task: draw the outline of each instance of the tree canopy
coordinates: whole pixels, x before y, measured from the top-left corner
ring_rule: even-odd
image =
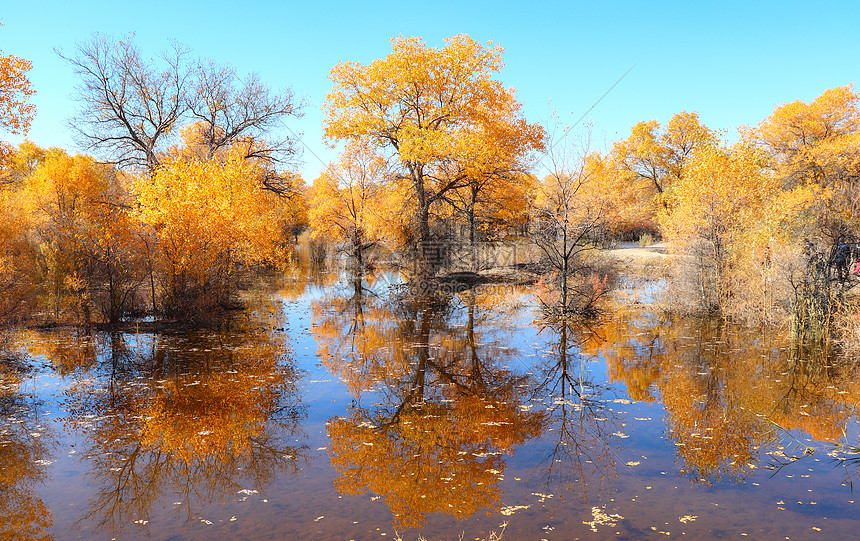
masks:
[[[493,77],[502,69],[502,47],[493,44],[483,45],[464,34],[446,39],[442,48],[429,47],[418,38],[393,38],[391,54],[367,65],[351,62],[339,63],[331,72],[330,77],[334,84],[325,104],[325,132],[330,141],[361,140],[388,153],[394,174],[409,181],[417,212],[416,226],[419,245],[431,241],[430,216],[433,205],[447,203],[452,192],[488,177],[510,175],[524,170],[529,153],[544,148],[544,129],[536,124],[529,124],[523,116],[513,90],[505,87]]]

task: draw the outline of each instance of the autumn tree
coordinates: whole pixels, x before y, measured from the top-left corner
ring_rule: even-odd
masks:
[[[25,73],[33,68],[31,62],[11,54],[4,54],[0,49],[0,128],[13,134],[26,134],[35,114],[35,105],[26,102],[35,93]]]
[[[81,318],[88,324],[97,308],[105,320],[115,325],[122,318],[142,280],[140,271],[142,251],[130,211],[132,202],[128,182],[118,177],[112,167],[99,163],[89,156],[70,156],[60,149],[50,149],[42,162],[23,182],[23,202],[33,221],[32,226],[40,240],[44,266],[43,287],[47,296],[52,298],[56,317],[63,297],[71,296]]]
[[[393,38],[393,53],[367,65],[351,62],[342,63],[333,68],[330,77],[334,84],[325,104],[325,132],[330,141],[361,140],[373,147],[385,150],[391,159],[392,171],[410,184],[417,211],[416,224],[418,245],[421,249],[432,244],[431,215],[435,206],[445,204],[449,193],[487,176],[507,174],[522,170],[529,151],[543,149],[543,131],[538,125],[526,123],[512,90],[492,78],[502,67],[502,48],[497,45],[484,46],[464,34],[446,39],[442,48],[427,47],[419,38]],[[425,256],[422,272],[431,271]]]
[[[835,262],[837,245],[842,242],[853,242],[860,234],[860,156],[857,151],[860,135],[860,97],[851,85],[827,90],[807,104],[799,100],[776,107],[773,113],[756,127],[744,131],[744,136],[761,149],[768,158],[767,167],[779,182],[783,193],[783,199],[795,202],[791,211],[785,213],[785,229],[794,234],[788,249],[794,252],[794,265],[788,274],[794,295],[792,301],[795,333],[800,338],[827,339],[831,334],[831,320],[842,311],[844,291],[851,287],[851,282],[839,279]],[[806,238],[809,245],[800,246]]]
[[[665,212],[662,219],[664,233],[675,252],[695,256],[694,283],[699,306],[707,312],[727,309],[735,293],[742,293],[731,288],[733,265],[746,247],[742,242],[744,233],[756,224],[778,192],[778,182],[763,168],[764,156],[751,146],[741,143],[729,148],[713,145],[704,148],[687,164],[685,175],[675,186],[668,204],[670,211]]]
[[[673,115],[661,133],[660,124],[655,120],[635,124],[628,138],[615,143],[606,158],[615,172],[611,188],[628,206],[627,218],[633,224],[647,222],[656,223],[658,209],[668,210],[668,199],[675,184],[683,178],[686,163],[696,150],[704,145],[715,143],[717,139],[716,134],[700,122],[697,112],[683,112]]]
[[[784,190],[816,189],[815,221],[807,224],[805,234],[826,242],[828,257],[838,241],[860,235],[860,155],[857,150],[860,139],[860,96],[851,85],[827,90],[810,103],[796,101],[778,106],[770,116],[753,129],[747,131],[746,135],[766,152],[770,159],[769,166],[780,180]]]
[[[22,174],[20,163],[12,163],[12,157],[21,156],[23,152],[17,152],[7,143],[0,138],[0,212],[5,217],[0,223],[0,316],[8,322],[27,313],[25,302],[32,297],[32,282],[34,254],[26,236],[29,218],[22,210],[18,187],[3,186],[21,178]],[[4,54],[0,49],[0,130],[15,134],[26,134],[35,113],[35,106],[26,102],[35,93],[25,73],[33,67],[31,62],[11,54]]]
[[[360,269],[364,266],[364,252],[383,236],[383,201],[385,196],[387,175],[384,160],[369,147],[359,144],[350,144],[335,163],[330,164],[314,182],[310,206],[309,218],[314,237],[323,237],[333,241],[346,242],[349,246],[349,253]]]
[[[38,298],[41,253],[32,233],[34,217],[28,208],[25,181],[45,159],[47,151],[25,140],[16,150],[10,148],[4,163],[0,162],[0,213],[4,217],[0,222],[0,318],[7,322],[20,321],[39,309]]]
[[[286,259],[287,250],[283,243],[286,215],[281,208],[290,200],[258,188],[259,168],[245,157],[242,148],[238,147],[209,160],[185,155],[178,151],[164,162],[151,178],[141,176],[135,184],[139,204],[135,217],[150,231],[150,255],[162,294],[159,310],[171,317],[197,317],[210,316],[229,305],[236,286],[235,279],[240,269],[265,264],[277,265]]]

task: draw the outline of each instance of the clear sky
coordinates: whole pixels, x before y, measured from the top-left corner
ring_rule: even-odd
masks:
[[[632,66],[636,66],[589,114],[594,145],[599,148],[628,135],[631,126],[641,120],[657,119],[661,124],[679,110],[698,111],[705,125],[732,133],[740,125],[755,125],[783,102],[812,100],[826,89],[860,80],[860,2],[657,1],[601,2],[470,2],[466,0],[422,2],[313,2],[271,1],[241,2],[162,0],[142,2],[88,0],[81,2],[35,0],[31,2],[6,2],[0,9],[0,50],[34,62],[29,77],[35,89],[38,114],[27,138],[43,146],[58,146],[77,151],[64,122],[76,108],[72,97],[76,80],[69,65],[55,54],[55,48],[72,55],[76,45],[96,32],[119,37],[133,31],[144,55],[156,56],[174,37],[191,48],[194,54],[233,64],[239,73],[257,72],[271,88],[289,87],[308,104],[303,118],[288,122],[313,152],[305,151],[300,171],[310,183],[323,167],[314,154],[326,161],[334,157],[323,141],[321,106],[331,85],[327,74],[338,61],[368,62],[389,54],[391,36],[421,36],[429,45],[440,46],[444,37],[465,32],[481,42],[492,41],[505,47],[505,68],[499,77],[508,86],[514,87],[530,122],[545,122],[554,109],[563,123],[572,123],[584,113]],[[0,138],[18,140],[0,132]]]

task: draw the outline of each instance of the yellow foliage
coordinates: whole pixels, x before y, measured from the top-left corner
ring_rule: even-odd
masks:
[[[683,178],[687,161],[701,147],[714,145],[717,141],[716,134],[699,122],[698,114],[685,112],[675,114],[669,121],[663,133],[659,133],[660,125],[656,120],[640,122],[633,126],[630,137],[614,144],[608,158],[609,163],[614,172],[615,180],[612,184],[613,192],[631,207],[626,218],[634,222],[645,221],[655,221],[658,210],[664,208],[675,184]]]
[[[106,316],[113,322],[120,319],[128,290],[132,288],[139,261],[136,231],[129,212],[130,197],[124,184],[111,167],[97,162],[91,157],[82,155],[70,156],[60,149],[51,149],[42,154],[41,161],[24,180],[21,189],[22,203],[30,217],[30,226],[38,233],[47,273],[43,286],[58,308],[63,290],[73,295],[83,318],[89,321],[92,304],[97,302]],[[22,147],[22,169],[31,168],[27,164],[27,155],[40,155]],[[108,282],[106,298],[99,300],[96,293],[102,288]]]
[[[543,149],[544,130],[536,124],[528,124],[522,116],[513,91],[492,78],[502,67],[502,48],[496,44],[484,46],[464,34],[446,39],[443,48],[429,48],[418,38],[393,38],[392,53],[365,66],[352,62],[338,64],[329,75],[335,86],[329,93],[324,107],[326,136],[331,140],[356,139],[378,148],[386,148],[398,159],[396,174],[408,183],[417,213],[418,236],[421,241],[429,241],[431,205],[443,202],[448,193],[486,178],[520,171],[525,157],[530,151]]]
[[[668,202],[669,210],[662,217],[665,235],[672,243],[673,249],[683,251],[689,242],[700,237],[725,245],[732,242],[741,230],[753,223],[769,210],[767,203],[778,194],[779,186],[777,179],[763,168],[763,156],[750,146],[741,144],[729,149],[712,145],[700,150],[688,163],[683,176],[677,184]]]
[[[136,218],[151,230],[155,239],[154,264],[165,283],[170,301],[195,290],[230,288],[233,274],[238,266],[262,264],[278,265],[286,260],[287,250],[282,241],[287,226],[283,210],[284,200],[275,194],[262,190],[257,182],[258,168],[235,152],[224,160],[214,159],[204,161],[176,156],[166,159],[151,178],[138,178],[135,183],[139,206],[135,213]]]
[[[35,92],[26,76],[26,72],[33,68],[31,62],[13,55],[0,55],[0,126],[14,134],[26,133],[35,114],[35,106],[25,101]]]
[[[787,190],[803,188],[817,189],[815,209],[806,227],[816,237],[823,237],[833,246],[841,239],[860,233],[860,199],[858,195],[858,176],[860,172],[860,96],[850,85],[827,90],[809,104],[797,101],[779,106],[757,128],[746,130],[745,135],[767,151],[771,159],[770,165]]]
[[[261,191],[254,181],[254,166],[235,156],[225,162],[188,160],[173,158],[165,162],[151,179],[140,178],[135,183],[140,205],[137,217],[142,223],[154,227],[165,255],[176,270],[194,273],[194,266],[212,264],[229,251],[232,262],[247,263],[276,262],[285,256],[280,242],[282,229],[275,213],[280,200],[275,196]]]
[[[309,220],[314,238],[324,238],[330,241],[345,241],[351,243],[354,256],[360,256],[363,244],[381,237],[384,232],[383,223],[387,181],[384,160],[367,145],[354,143],[347,146],[337,162],[330,164],[314,182],[310,202]]]
[[[28,303],[32,303],[35,293],[37,269],[37,253],[28,238],[32,217],[23,204],[21,190],[11,186],[0,187],[0,213],[4,217],[0,222],[0,317],[9,321],[25,315],[28,311]]]
[[[746,135],[754,139],[771,152],[779,175],[784,179],[789,187],[801,182],[813,182],[825,186],[840,182],[860,165],[860,155],[857,151],[860,143],[860,108],[857,95],[852,85],[827,90],[809,104],[798,101],[778,106],[772,115],[753,130],[747,130]]]

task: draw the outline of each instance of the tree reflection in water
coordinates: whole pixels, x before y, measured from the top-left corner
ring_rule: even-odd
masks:
[[[445,513],[461,520],[481,509],[499,509],[501,492],[499,485],[506,466],[503,455],[525,441],[541,434],[545,414],[527,408],[529,377],[517,374],[509,368],[516,351],[508,345],[505,331],[509,315],[493,308],[490,300],[471,289],[459,294],[396,292],[384,297],[355,278],[349,291],[328,297],[315,305],[313,329],[319,345],[319,356],[326,367],[345,381],[356,399],[346,415],[328,420],[331,462],[339,474],[334,484],[340,493],[355,495],[369,492],[382,495],[394,517],[395,527],[423,525],[429,512]],[[362,394],[370,394],[377,403],[362,406]]]
[[[36,488],[46,480],[53,453],[53,438],[48,428],[39,422],[39,402],[22,391],[20,386],[30,370],[20,355],[7,349],[5,339],[0,344],[0,432],[0,539],[51,539],[50,529],[53,524],[52,515],[41,499],[36,496]]]
[[[578,318],[561,318],[542,322],[541,333],[552,336],[540,367],[540,382],[535,388],[536,394],[546,406],[545,437],[552,442],[549,453],[536,469],[543,481],[543,493],[558,496],[562,502],[571,494],[587,502],[598,497],[605,481],[616,476],[615,436],[626,436],[620,432],[621,423],[617,413],[612,410],[607,388],[595,382],[595,377],[587,367],[587,359],[580,350],[582,340],[593,332],[589,325],[590,321]]]
[[[296,369],[283,335],[247,322],[225,331],[166,334],[144,337],[111,333],[97,360],[83,359],[87,366],[98,364],[97,378],[82,380],[66,391],[69,429],[82,430],[87,446],[82,459],[89,463],[89,475],[98,489],[83,520],[95,522],[97,527],[118,533],[131,524],[146,524],[154,504],[181,501],[188,519],[196,518],[196,510],[205,503],[234,498],[240,490],[261,490],[278,475],[296,471],[304,458],[305,447],[296,443],[304,413],[295,394]]]
[[[857,390],[857,368],[853,362],[841,361],[795,347],[780,334],[730,325],[724,321],[664,316],[629,305],[613,306],[613,317],[601,326],[593,339],[584,344],[585,351],[606,357],[611,380],[625,382],[632,398],[639,400],[661,400],[666,410],[667,437],[675,446],[683,465],[682,472],[694,481],[709,484],[726,481],[741,482],[758,466],[778,467],[814,452],[797,430],[832,445],[839,442],[849,421],[855,418],[854,405],[850,398]]]

